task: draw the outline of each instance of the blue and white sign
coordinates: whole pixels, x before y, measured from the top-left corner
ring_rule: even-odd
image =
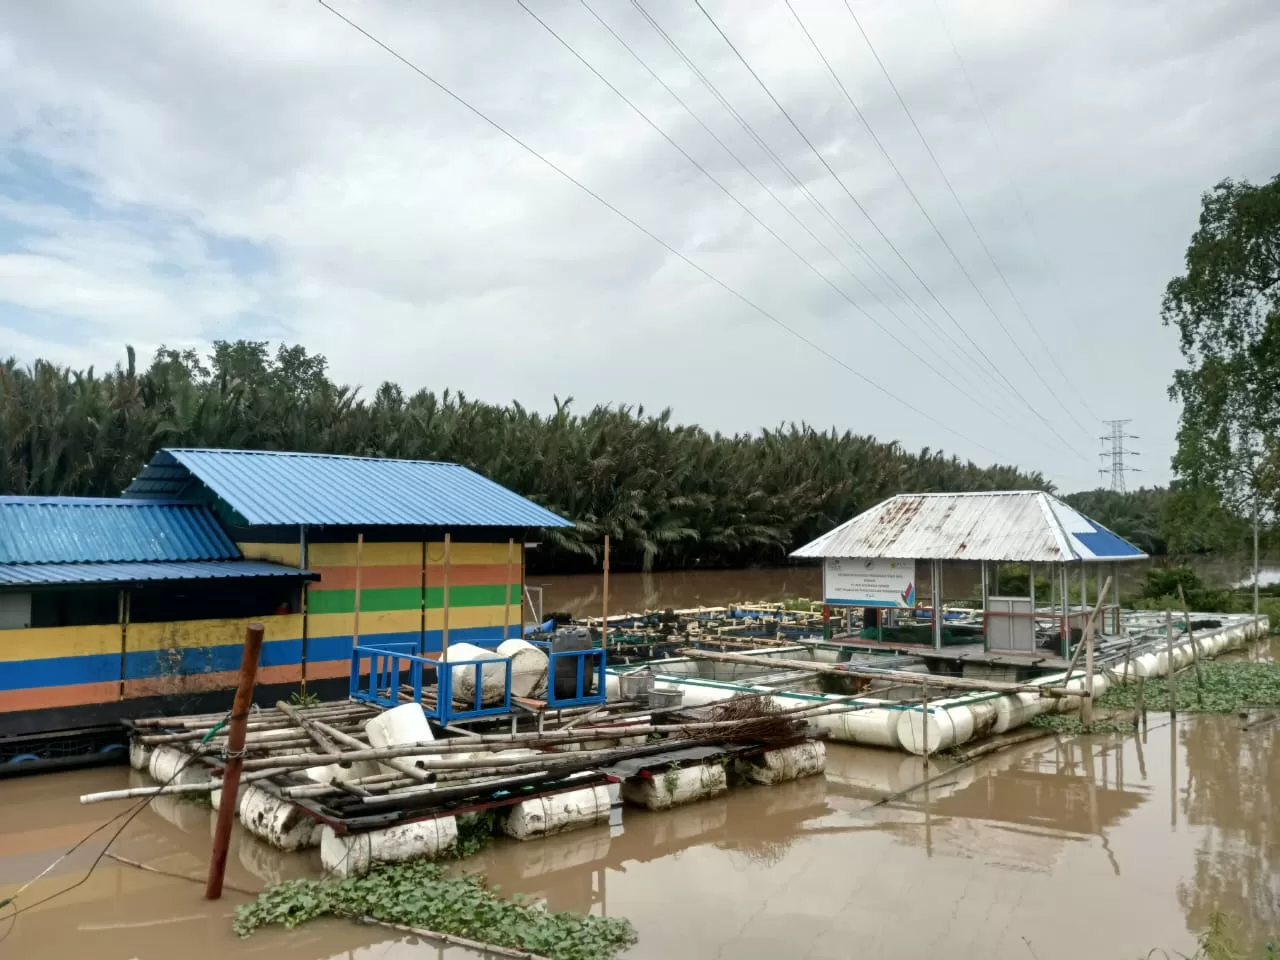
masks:
[[[824,564],[824,603],[832,605],[909,608],[915,605],[915,560],[875,558],[864,559],[848,558],[828,558]]]

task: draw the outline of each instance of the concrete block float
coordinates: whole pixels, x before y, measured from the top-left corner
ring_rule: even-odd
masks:
[[[725,767],[717,763],[711,763],[672,769],[655,773],[650,777],[634,777],[623,782],[622,795],[627,802],[653,810],[662,810],[716,796],[728,790],[728,779]]]
[[[518,840],[528,840],[592,826],[608,824],[613,799],[609,787],[601,785],[528,799],[514,806],[504,824],[504,833]]]
[[[327,826],[321,827],[319,841],[322,864],[326,872],[341,877],[364,875],[376,865],[403,862],[418,859],[436,859],[450,852],[457,843],[457,827],[455,817],[449,816],[396,825],[383,829],[340,835]]]
[[[749,781],[757,784],[770,785],[799,779],[822,773],[826,767],[826,744],[819,740],[811,740],[799,744],[767,751],[759,756],[750,758],[742,770]]]
[[[238,812],[243,828],[279,850],[292,851],[314,847],[319,844],[321,825],[293,803],[276,797],[250,784],[243,791]]]

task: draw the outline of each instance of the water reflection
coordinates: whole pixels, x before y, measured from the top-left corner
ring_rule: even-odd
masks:
[[[1192,929],[1204,929],[1215,910],[1224,910],[1237,919],[1241,939],[1260,951],[1266,940],[1280,936],[1280,748],[1280,731],[1276,724],[1248,729],[1237,718],[1217,717],[1181,724],[1178,733],[1186,768],[1185,784],[1177,800],[1188,826],[1198,828],[1202,836],[1196,850],[1192,875],[1178,883],[1178,897]]]

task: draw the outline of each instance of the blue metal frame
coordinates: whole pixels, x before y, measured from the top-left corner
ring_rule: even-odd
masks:
[[[548,653],[548,677],[546,703],[548,707],[554,709],[603,704],[606,699],[606,650],[599,648],[582,650],[554,651],[549,641],[529,641]],[[556,697],[555,687],[556,664],[562,657],[575,659],[575,696],[566,698]],[[589,669],[593,669],[596,675],[594,692],[590,694],[584,693]],[[588,659],[595,659],[595,667],[588,667]]]
[[[349,692],[351,699],[390,708],[400,705],[401,661],[409,661],[408,681],[412,688],[414,702],[421,704],[425,669],[434,673],[437,689],[436,706],[432,708],[422,704],[425,714],[444,726],[456,721],[504,715],[511,713],[511,662],[509,658],[498,657],[448,664],[418,655],[415,643],[362,644],[352,647]],[[502,664],[504,668],[504,686],[502,702],[492,706],[483,706],[482,672],[489,664]],[[475,669],[475,698],[473,708],[458,709],[453,702],[454,672],[461,669]],[[367,678],[362,676],[362,660],[367,658],[370,662]]]

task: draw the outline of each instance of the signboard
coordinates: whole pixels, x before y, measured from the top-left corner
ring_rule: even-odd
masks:
[[[884,559],[828,558],[824,565],[824,603],[833,605],[911,608],[915,603],[915,565],[914,560]]]

